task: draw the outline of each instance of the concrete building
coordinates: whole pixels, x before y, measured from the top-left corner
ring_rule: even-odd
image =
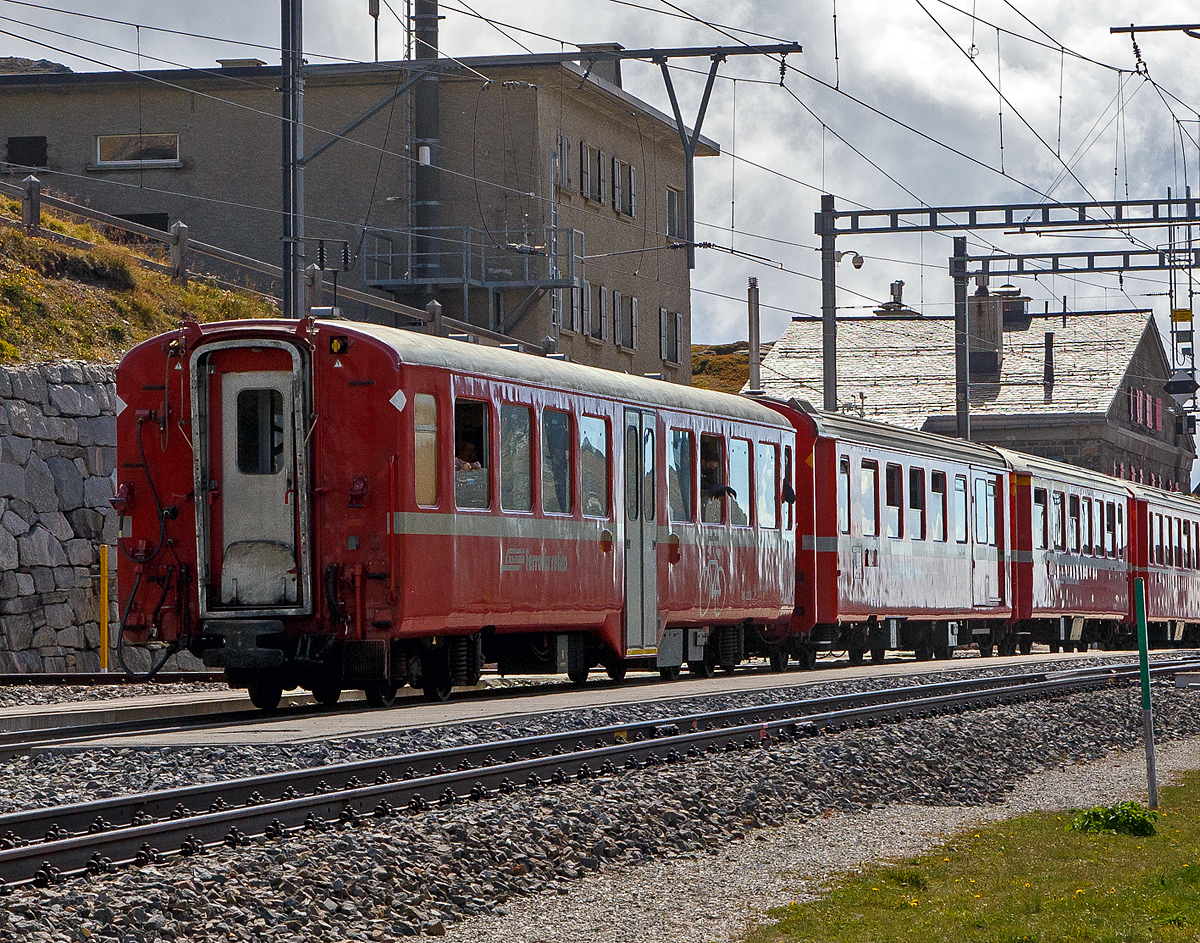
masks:
[[[1162,389],[1171,371],[1160,335],[1149,310],[1057,313],[1032,313],[1018,291],[1002,291],[970,298],[968,320],[970,376],[970,438],[1173,490],[1189,491],[1194,449],[1184,413]],[[954,319],[907,316],[884,310],[883,315],[838,319],[838,396],[841,410],[903,427],[954,436],[956,427],[954,407]],[[820,402],[822,386],[820,318],[796,317],[762,363],[762,384],[768,395]]]
[[[573,360],[637,374],[660,373],[668,380],[689,382],[690,284],[685,252],[669,249],[684,236],[685,157],[674,120],[621,89],[619,63],[589,68],[574,62],[532,66],[514,57],[311,66],[305,68],[306,262],[316,262],[318,239],[325,239],[329,269],[340,268],[342,241],[349,243],[355,265],[340,283],[378,288],[417,308],[436,298],[448,316],[535,343],[545,340]],[[225,60],[212,70],[0,75],[0,140],[6,148],[0,172],[15,181],[34,171],[46,187],[114,215],[163,229],[178,219],[188,224],[191,238],[276,264],[281,257],[280,70],[252,60]],[[413,79],[421,70],[438,76],[440,133],[434,148],[422,148],[413,130]],[[436,227],[426,225],[413,182],[431,166],[437,173]],[[392,314],[344,304],[346,315],[392,323]],[[717,155],[718,145],[701,137],[697,157]]]

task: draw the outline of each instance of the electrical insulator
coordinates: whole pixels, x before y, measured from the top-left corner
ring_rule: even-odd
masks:
[[[350,271],[352,264],[351,250],[348,242],[343,242],[342,247],[342,267],[343,271]]]
[[[325,244],[323,240],[319,240],[317,248],[317,267],[322,270],[325,270],[327,258]]]

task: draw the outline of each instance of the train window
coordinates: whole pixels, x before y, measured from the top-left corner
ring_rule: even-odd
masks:
[[[1175,519],[1176,534],[1175,549],[1175,567],[1183,568],[1183,539],[1182,534],[1183,522],[1179,519]]]
[[[901,466],[888,463],[885,468],[886,512],[886,533],[889,538],[898,538],[902,536],[903,482],[903,472]]]
[[[755,462],[756,484],[755,488],[757,523],[760,528],[775,528],[778,523],[778,450],[776,445],[769,443],[755,443]]]
[[[414,478],[416,502],[420,507],[435,507],[438,502],[438,455],[437,402],[432,394],[415,394],[414,399]]]
[[[746,440],[734,438],[729,442],[729,484],[733,492],[730,496],[730,514],[732,524],[736,526],[750,526],[751,488],[750,443]]]
[[[1168,515],[1165,519],[1164,525],[1165,529],[1164,540],[1164,564],[1169,567],[1173,565],[1174,559],[1174,527],[1172,518]]]
[[[842,456],[839,461],[838,490],[837,507],[839,532],[843,534],[850,534],[850,459],[846,456]]]
[[[1182,539],[1183,543],[1182,558],[1182,567],[1192,569],[1191,544],[1191,525],[1189,521],[1184,520],[1182,523]]]
[[[1160,566],[1163,562],[1163,523],[1161,514],[1153,515],[1154,525],[1154,556],[1155,562]]]
[[[1122,506],[1119,504],[1115,504],[1115,536],[1114,540],[1116,548],[1115,552],[1117,557],[1121,559],[1125,559],[1125,553],[1126,545]]]
[[[723,522],[724,497],[727,493],[724,476],[724,439],[718,435],[702,434],[700,438],[702,518],[703,523],[718,524]]]
[[[582,511],[585,516],[605,518],[609,517],[609,451],[608,428],[606,421],[600,417],[584,416],[579,420],[580,434],[580,459],[582,494]]]
[[[489,455],[488,406],[485,402],[466,400],[456,400],[455,407],[455,497],[457,507],[467,509],[482,509],[490,506],[489,483]]]
[[[991,546],[997,546],[997,530],[999,518],[997,500],[997,488],[995,480],[989,478],[986,487],[986,510],[987,544]]]
[[[501,479],[501,506],[504,510],[527,511],[532,510],[532,452],[533,444],[532,411],[529,407],[503,404],[501,408],[501,426],[500,433],[501,455],[500,467]]]
[[[925,540],[926,510],[925,475],[924,469],[915,467],[909,469],[909,499],[907,531],[912,539],[919,540]]]
[[[946,474],[941,471],[933,471],[931,475],[930,529],[933,540],[943,542],[947,539],[946,522],[947,501],[946,484]]]
[[[1048,544],[1047,513],[1047,489],[1038,488],[1033,491],[1033,510],[1032,529],[1034,542],[1037,549],[1047,549]]]
[[[863,459],[861,465],[860,492],[862,519],[862,536],[878,536],[879,528],[878,462]]]
[[[567,514],[571,512],[573,505],[573,478],[571,474],[571,433],[569,412],[550,409],[545,409],[542,414],[542,508],[545,513]]]
[[[639,517],[640,481],[638,474],[638,458],[640,446],[640,434],[638,426],[635,424],[626,426],[625,453],[625,499],[627,520],[636,521]]]
[[[243,389],[238,392],[236,400],[236,454],[238,472],[248,475],[274,475],[280,471],[284,442],[283,398],[280,390],[269,389]]]
[[[1112,502],[1106,503],[1105,528],[1105,554],[1110,557],[1116,556],[1116,505]]]
[[[794,525],[793,519],[796,496],[792,483],[792,450],[790,446],[785,446],[784,451],[783,480],[784,484],[781,495],[787,506],[787,512],[786,527],[790,530]]]
[[[1092,552],[1092,500],[1089,498],[1083,498],[1081,504],[1081,512],[1080,521],[1082,553],[1089,556]]]
[[[1054,549],[1063,552],[1066,548],[1065,531],[1065,496],[1063,492],[1053,492],[1051,500],[1051,531]]]
[[[694,522],[694,505],[695,461],[693,432],[684,430],[671,430],[668,474],[669,519],[674,522]]]
[[[1076,495],[1070,495],[1068,499],[1067,538],[1067,547],[1069,551],[1076,554],[1080,552],[1080,498]]]
[[[1193,522],[1192,527],[1192,546],[1193,550],[1192,557],[1192,567],[1196,569],[1200,569],[1200,523]]]
[[[655,434],[653,429],[646,429],[643,434],[643,519],[649,521],[657,521],[656,501]]]
[[[955,476],[955,540],[960,543],[967,543],[969,534],[968,521],[968,498],[967,481],[965,476]]]

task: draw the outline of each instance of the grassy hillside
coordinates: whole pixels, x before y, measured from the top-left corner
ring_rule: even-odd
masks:
[[[203,321],[278,316],[276,306],[254,294],[225,290],[203,280],[193,280],[185,291],[166,276],[140,267],[136,260],[139,255],[162,262],[161,247],[117,245],[91,226],[79,225],[43,212],[43,227],[94,244],[95,249],[75,249],[41,238],[31,238],[18,230],[0,226],[0,363],[32,362],[63,358],[114,361],[137,342],[176,327],[185,317]],[[20,203],[0,197],[0,216],[20,220]]]
[[[748,342],[741,341],[730,344],[718,345],[695,345],[691,346],[692,360],[692,383],[694,387],[734,393],[739,393],[749,378]],[[771,347],[772,343],[761,343],[760,356],[764,358]]]

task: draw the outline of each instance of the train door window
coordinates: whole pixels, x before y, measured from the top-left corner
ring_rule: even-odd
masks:
[[[1112,502],[1108,502],[1105,506],[1106,509],[1104,526],[1105,530],[1104,539],[1105,542],[1104,551],[1107,556],[1112,557],[1116,555],[1116,505]]]
[[[280,471],[284,440],[283,398],[280,391],[273,389],[242,389],[236,396],[236,429],[237,467],[239,472],[246,475],[274,475]]]
[[[1081,552],[1089,556],[1092,552],[1092,500],[1084,497],[1081,501],[1080,527],[1081,531]]]
[[[911,538],[915,540],[924,540],[926,536],[926,510],[925,469],[913,467],[909,471],[908,518],[907,531]]]
[[[455,404],[455,498],[457,507],[465,509],[482,509],[490,506],[489,483],[489,456],[488,403],[470,400],[457,400]]]
[[[732,524],[736,526],[749,526],[751,522],[751,486],[750,443],[746,440],[734,438],[729,442],[729,484],[732,489],[730,497],[730,512]]]
[[[438,452],[437,403],[435,397],[429,394],[415,394],[414,399],[414,473],[415,495],[418,506],[435,507],[438,502]]]
[[[850,460],[848,456],[841,456],[839,460],[838,489],[837,505],[839,533],[850,534]]]
[[[891,538],[900,538],[903,533],[902,525],[903,503],[903,471],[900,465],[888,463],[885,468],[885,478],[886,502],[885,519],[887,536]]]
[[[989,516],[988,512],[987,489],[988,481],[983,478],[976,478],[974,484],[974,503],[975,541],[977,545],[988,545],[988,522]]]
[[[968,518],[968,498],[967,481],[965,476],[955,476],[955,538],[958,543],[967,543],[969,535]]]
[[[642,446],[643,450],[643,498],[644,520],[657,522],[656,493],[656,435],[653,428],[644,429]]]
[[[585,516],[603,518],[609,517],[609,442],[607,421],[599,417],[583,416],[579,420],[580,436],[580,453],[582,511]]]
[[[1066,547],[1065,494],[1063,492],[1053,492],[1051,500],[1051,530],[1054,550],[1064,551]]]
[[[1078,554],[1080,550],[1080,498],[1076,495],[1070,495],[1068,499],[1067,540],[1067,547],[1070,552]]]
[[[528,511],[532,509],[532,413],[531,408],[504,403],[501,408],[501,427],[500,432],[501,454],[500,470],[501,476],[501,506],[503,510]]]
[[[933,540],[941,542],[946,541],[947,535],[946,524],[947,512],[946,474],[941,471],[932,471],[931,478],[930,523],[929,529]]]
[[[573,507],[573,477],[571,473],[571,433],[569,412],[545,408],[542,414],[542,508],[544,513],[569,514]]]
[[[636,425],[629,425],[626,430],[625,453],[625,490],[626,520],[635,521],[639,519],[639,502],[641,486],[638,474],[638,458],[640,447],[640,431]]]
[[[1033,508],[1032,531],[1034,543],[1037,549],[1047,549],[1048,544],[1047,489],[1038,488],[1033,490]]]
[[[700,439],[702,519],[703,523],[718,524],[723,522],[724,497],[727,493],[724,474],[724,440],[720,435],[702,434]]]
[[[778,450],[776,445],[769,443],[755,443],[755,463],[756,485],[755,489],[757,522],[760,528],[776,528],[778,523]]]
[[[784,498],[787,507],[786,522],[785,526],[790,530],[794,525],[794,511],[796,496],[792,481],[792,448],[785,445],[784,452],[783,477],[785,485],[780,496]]]
[[[994,479],[989,478],[987,482],[986,493],[987,537],[988,546],[998,546],[998,535],[999,513],[997,497],[997,486]]]
[[[877,462],[864,459],[861,464],[860,497],[862,520],[862,535],[867,536],[879,536],[879,509],[878,466]]]
[[[695,520],[694,508],[695,468],[694,437],[691,431],[675,429],[671,431],[668,477],[669,518],[673,522],[691,522]]]

